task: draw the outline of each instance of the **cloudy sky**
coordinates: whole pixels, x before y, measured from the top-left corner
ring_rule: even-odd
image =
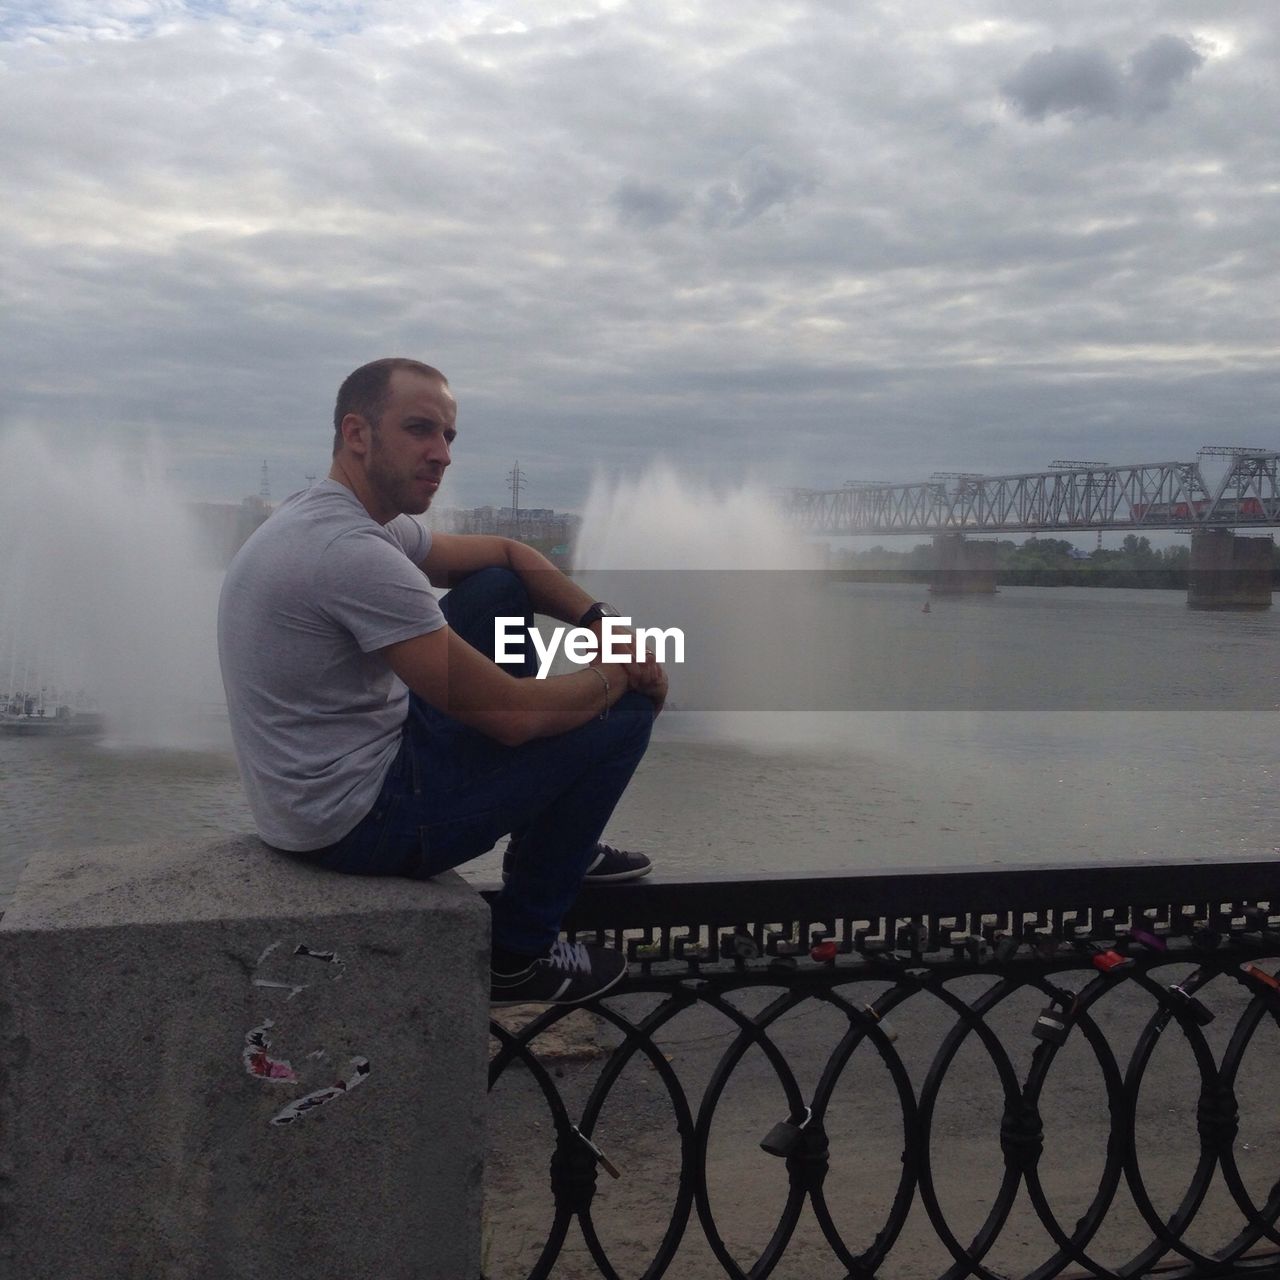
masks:
[[[692,477],[836,487],[846,479],[919,480],[934,470],[1029,471],[1060,457],[1127,462],[1192,457],[1204,443],[1278,446],[1280,12],[1272,1],[738,0],[313,0],[34,0],[0,6],[0,365],[4,388],[0,427],[33,426],[69,459],[93,441],[163,439],[175,479],[191,496],[234,499],[256,490],[265,458],[276,498],[327,466],[332,393],[351,367],[382,354],[413,354],[446,370],[461,404],[459,443],[443,504],[498,502],[514,459],[527,471],[527,504],[581,508],[593,470],[628,476],[659,455]]]

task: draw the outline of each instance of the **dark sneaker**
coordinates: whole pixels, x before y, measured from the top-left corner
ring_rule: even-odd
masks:
[[[584,882],[588,884],[617,882],[640,878],[650,873],[654,867],[650,858],[643,853],[616,849],[599,843],[596,847],[596,855],[585,874]],[[504,882],[509,879],[518,850],[516,841],[509,841],[503,859],[502,878]]]
[[[532,960],[527,967],[511,973],[500,973],[491,969],[491,1005],[498,1007],[528,1003],[571,1004],[583,1002],[601,994],[616,985],[627,972],[627,961],[621,952],[587,944],[558,941],[553,944],[547,957]]]

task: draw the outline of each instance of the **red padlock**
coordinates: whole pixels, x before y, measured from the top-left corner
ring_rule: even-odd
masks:
[[[827,940],[814,945],[810,951],[811,958],[816,962],[823,963],[834,962],[839,952],[838,942]]]
[[[1133,966],[1134,962],[1132,958],[1126,957],[1112,949],[1092,955],[1092,965],[1104,974],[1116,972]]]
[[[1246,961],[1239,967],[1243,973],[1273,989],[1280,989],[1280,981],[1276,977],[1262,969],[1252,962]]]

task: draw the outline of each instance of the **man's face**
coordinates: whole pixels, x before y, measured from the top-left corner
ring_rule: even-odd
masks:
[[[450,446],[455,438],[456,402],[444,383],[412,371],[397,369],[391,375],[388,400],[379,424],[374,428],[365,470],[374,496],[384,511],[417,515],[426,511],[438,489],[450,460]]]

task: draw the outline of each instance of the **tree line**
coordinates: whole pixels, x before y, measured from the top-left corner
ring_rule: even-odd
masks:
[[[1065,539],[1031,536],[1020,545],[1008,539],[996,542],[997,582],[1003,585],[1128,587],[1186,589],[1190,564],[1190,546],[1185,542],[1156,550],[1145,535],[1127,534],[1119,548],[1099,548],[1085,554]],[[838,550],[831,556],[831,567],[890,581],[927,581],[936,561],[933,544],[918,544],[906,551],[895,551],[879,545],[863,551]],[[1280,584],[1280,547],[1272,546],[1273,580]]]

